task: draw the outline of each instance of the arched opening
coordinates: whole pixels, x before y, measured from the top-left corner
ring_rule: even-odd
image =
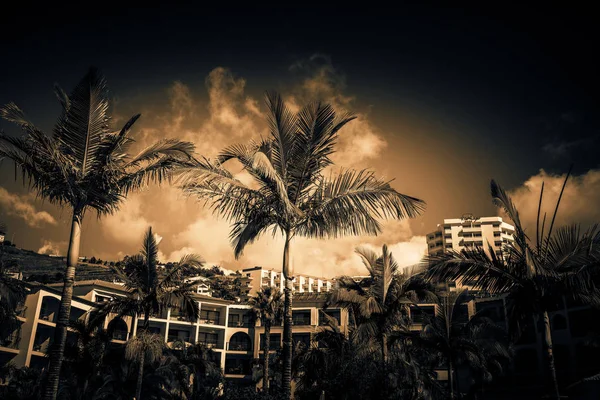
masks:
[[[127,340],[128,326],[122,318],[119,317],[112,319],[108,325],[108,332],[113,340],[121,340],[123,341]]]
[[[229,344],[229,350],[242,351],[247,351],[251,350],[251,340],[248,334],[244,332],[236,332],[231,338]]]

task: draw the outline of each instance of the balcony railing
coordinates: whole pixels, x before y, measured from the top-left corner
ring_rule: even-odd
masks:
[[[252,347],[250,343],[228,343],[227,350],[236,351],[249,351],[253,348]]]
[[[218,324],[220,324],[218,319],[206,319],[200,318],[199,322],[202,324],[220,325]]]
[[[127,331],[113,331],[112,335],[112,339],[115,340],[126,341],[127,339]]]
[[[220,348],[220,347],[216,341],[200,341],[197,343],[203,345],[206,347],[210,349],[216,348]]]
[[[167,343],[168,342],[177,342],[175,341],[184,342],[188,342],[189,344],[190,338],[188,337],[180,337],[176,335],[168,335]]]
[[[309,318],[293,318],[293,325],[298,326],[304,326],[311,325],[311,319]]]
[[[251,326],[251,323],[247,321],[229,321],[228,323],[228,327],[230,327],[247,328]]]

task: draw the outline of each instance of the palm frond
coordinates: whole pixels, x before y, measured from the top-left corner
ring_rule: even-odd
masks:
[[[331,164],[330,155],[334,153],[338,130],[357,117],[347,113],[338,119],[332,105],[319,103],[307,104],[297,115],[297,134],[293,150],[291,155],[292,161],[289,166],[290,180],[289,193],[293,203],[298,204],[302,197],[308,194],[311,186],[322,170]]]
[[[420,214],[424,209],[424,202],[414,197],[403,195],[391,187],[389,183],[376,178],[372,172],[366,170],[358,171],[348,170],[341,173],[333,179],[321,181],[310,201],[305,206],[306,217],[298,229],[301,235],[320,238],[345,236],[346,235],[375,235],[380,233],[381,229],[378,219],[398,219],[411,218]]]
[[[142,163],[151,162],[166,156],[170,159],[176,159],[180,158],[184,160],[190,159],[194,151],[195,147],[193,143],[182,141],[175,139],[163,139],[149,146],[142,150],[127,163],[124,167],[132,167],[134,168],[140,166]]]
[[[273,140],[271,157],[273,161],[273,165],[284,182],[287,187],[288,181],[288,171],[289,163],[294,146],[294,142],[296,138],[295,129],[296,118],[286,105],[280,95],[275,92],[266,92],[265,99],[268,110],[268,121],[270,133],[274,140]]]
[[[93,168],[95,161],[95,156],[104,135],[108,134],[108,100],[106,82],[102,74],[95,68],[91,68],[86,75],[74,89],[69,97],[69,107],[64,110],[55,127],[54,134],[55,139],[64,147],[65,151],[72,155],[73,162],[83,176],[87,175]]]

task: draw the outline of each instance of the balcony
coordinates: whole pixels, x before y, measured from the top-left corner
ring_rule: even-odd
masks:
[[[228,323],[228,327],[239,328],[247,328],[251,327],[251,323],[248,321],[231,321],[231,319]]]
[[[201,318],[200,320],[199,318],[199,323],[202,324],[215,325],[219,325],[219,319],[212,318]]]
[[[0,338],[0,347],[2,347],[12,349],[18,349],[19,345],[19,336],[15,334],[12,334],[4,338]]]
[[[37,352],[46,353],[47,353],[50,345],[50,343],[46,341],[47,342],[39,343],[34,343],[33,346],[32,350]]]

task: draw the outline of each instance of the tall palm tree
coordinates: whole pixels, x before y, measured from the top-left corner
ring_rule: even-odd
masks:
[[[146,363],[150,364],[154,362],[162,356],[164,347],[164,340],[160,335],[152,334],[146,331],[144,331],[127,342],[125,356],[127,359],[138,363],[138,371],[135,396],[135,400],[141,400],[141,395],[144,372],[144,367]]]
[[[423,280],[418,274],[412,276],[399,272],[397,262],[384,244],[381,256],[367,248],[357,248],[356,252],[361,258],[370,275],[358,281],[351,277],[345,277],[338,278],[338,287],[329,294],[328,304],[348,308],[352,315],[356,320],[356,333],[361,340],[369,340],[373,338],[378,341],[381,352],[381,359],[385,363],[388,357],[388,334],[407,325],[408,307],[418,300],[434,299],[436,297],[430,285]]]
[[[263,287],[257,292],[255,296],[251,297],[248,302],[251,307],[251,312],[255,320],[260,320],[261,324],[264,328],[264,338],[263,350],[264,354],[263,365],[263,390],[266,396],[269,391],[269,371],[270,333],[272,325],[280,324],[283,314],[283,305],[281,293],[277,288],[271,287]]]
[[[180,181],[185,192],[211,204],[215,212],[232,222],[231,238],[236,258],[241,255],[245,247],[271,228],[274,234],[280,232],[284,239],[282,266],[284,281],[283,390],[291,398],[292,314],[292,274],[290,262],[292,240],[298,236],[313,238],[332,238],[350,235],[375,235],[381,232],[380,220],[385,218],[400,219],[416,216],[424,210],[424,203],[419,199],[401,194],[386,181],[376,178],[370,170],[345,170],[334,176],[325,177],[324,169],[332,164],[330,157],[335,151],[338,131],[356,117],[347,114],[338,116],[331,105],[318,102],[307,105],[296,114],[292,113],[277,93],[267,93],[266,98],[270,136],[258,143],[252,142],[247,145],[236,145],[226,148],[215,161],[204,159],[194,161]],[[237,179],[222,165],[230,160],[237,160],[256,182],[256,186],[248,186]]]
[[[199,315],[198,302],[193,298],[195,282],[184,282],[184,274],[188,271],[201,268],[205,263],[200,256],[194,254],[186,255],[161,278],[158,271],[158,245],[151,227],[145,233],[141,254],[135,255],[128,258],[123,269],[119,267],[112,267],[113,271],[124,284],[125,288],[131,292],[133,296],[115,297],[101,305],[98,310],[98,318],[102,318],[109,313],[113,313],[120,317],[128,315],[134,315],[143,316],[143,330],[149,330],[149,319],[152,314],[157,314],[168,308],[180,308],[189,319],[197,319]]]
[[[44,399],[52,400],[56,398],[69,318],[75,272],[79,255],[81,227],[86,211],[95,210],[99,216],[115,213],[127,193],[151,183],[170,179],[171,171],[180,161],[189,157],[194,148],[191,143],[168,139],[159,141],[142,150],[136,155],[130,155],[127,151],[134,140],[129,137],[130,129],[141,115],[135,115],[118,131],[111,131],[109,124],[107,85],[104,78],[95,67],[91,69],[68,96],[61,88],[56,87],[56,94],[62,106],[62,112],[50,137],[27,120],[22,110],[13,103],[0,107],[0,116],[6,120],[18,124],[25,132],[24,137],[12,137],[0,132],[0,158],[12,159],[39,196],[54,204],[69,207],[72,212],[71,229],[63,289],[55,332],[54,345],[50,352],[49,373]]]
[[[597,287],[597,268],[600,257],[600,232],[595,225],[583,232],[578,225],[561,227],[554,232],[554,223],[569,174],[566,175],[547,233],[544,233],[546,218],[545,213],[540,224],[541,207],[543,198],[543,184],[540,195],[535,236],[530,238],[521,224],[518,211],[509,196],[495,181],[491,181],[491,192],[494,203],[502,207],[515,226],[515,242],[506,244],[504,250],[506,256],[498,256],[491,250],[479,247],[464,250],[460,253],[455,251],[427,257],[425,261],[429,267],[428,276],[432,279],[443,282],[455,280],[461,280],[478,289],[494,294],[507,293],[507,312],[509,320],[509,330],[515,338],[525,327],[525,323],[533,316],[537,316],[544,326],[543,338],[547,357],[547,365],[552,396],[558,400],[560,396],[553,353],[552,336],[548,312],[558,306],[564,297],[585,303],[600,304],[600,294]]]
[[[451,400],[455,398],[456,383],[455,379],[456,369],[459,365],[464,364],[479,372],[497,370],[503,361],[507,361],[509,357],[508,343],[504,330],[483,317],[474,316],[469,320],[468,312],[461,313],[460,307],[465,307],[470,295],[467,290],[455,292],[446,291],[440,294],[437,304],[435,316],[427,321],[422,331],[410,335],[413,344],[426,350],[433,351],[438,360],[446,363],[448,375],[448,395]]]

